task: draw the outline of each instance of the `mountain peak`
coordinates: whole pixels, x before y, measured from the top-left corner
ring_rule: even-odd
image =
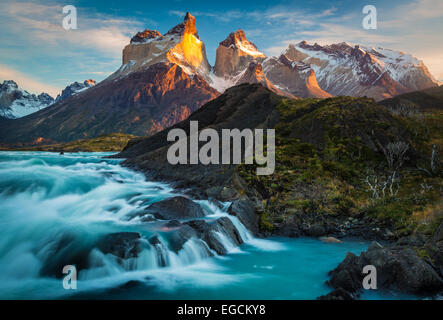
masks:
[[[185,16],[183,22],[170,29],[166,34],[162,35],[157,30],[146,30],[138,34],[132,39],[130,44],[125,47],[123,51],[123,63],[118,71],[111,75],[109,79],[113,79],[122,76],[126,76],[133,72],[146,69],[158,63],[173,63],[178,65],[189,75],[199,74],[207,80],[211,68],[207,59],[204,43],[199,38],[196,27],[196,19],[188,12]]]
[[[156,30],[152,30],[147,29],[143,30],[145,31],[139,32],[133,37],[131,39],[130,43],[143,43],[147,41],[148,40],[163,36],[161,34],[161,33]]]
[[[17,89],[18,87],[17,83],[15,81],[11,80],[4,80],[3,84],[0,84],[0,87],[1,89],[6,88]]]
[[[220,42],[220,45],[227,47],[234,45],[239,42],[241,43],[242,42],[248,41],[246,38],[246,36],[243,30],[239,29],[237,31],[233,32],[232,31],[224,41]]]
[[[244,31],[239,28],[236,32],[231,32],[228,36],[224,41],[220,42],[220,46],[239,50],[243,55],[249,55],[253,57],[265,57],[265,55],[258,50],[256,45],[247,39]]]
[[[57,96],[55,101],[57,102],[84,91],[89,88],[95,86],[96,82],[96,81],[92,79],[88,79],[83,82],[84,83],[76,82],[72,83],[62,90],[61,94]]]
[[[12,119],[23,117],[46,107],[54,102],[54,99],[46,93],[42,93],[39,95],[32,94],[20,88],[14,80],[5,80],[2,85],[0,82],[0,117]]]
[[[196,21],[195,17],[188,12],[187,12],[184,18],[184,22],[177,25],[168,31],[165,35],[179,35],[181,36],[185,34],[189,34],[193,35],[197,38],[199,39],[198,33],[196,27]]]
[[[256,45],[247,39],[244,31],[239,28],[236,32],[231,32],[225,40],[220,43],[217,49],[215,66],[214,67],[214,74],[219,77],[228,78],[237,76],[237,75],[248,67],[250,62],[256,60],[260,60],[259,63],[267,57],[257,49]]]

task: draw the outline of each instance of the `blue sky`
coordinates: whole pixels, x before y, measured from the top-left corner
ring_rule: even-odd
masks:
[[[146,28],[166,32],[175,25],[181,22],[187,10],[197,17],[197,28],[201,39],[205,42],[208,58],[213,65],[218,44],[230,33],[240,28],[246,32],[246,36],[257,45],[259,49],[269,55],[278,55],[289,43],[304,40],[323,44],[345,41],[357,44],[379,46],[408,52],[423,60],[436,78],[443,80],[443,0],[393,0],[389,1],[351,0],[330,1],[322,0],[286,1],[232,0],[218,1],[177,0],[149,1],[116,0],[22,1],[1,0],[0,6],[0,80],[13,79],[26,89],[37,93],[43,91],[55,95],[69,83],[91,78],[101,81],[120,66],[122,50],[133,34]],[[62,7],[69,4],[76,6],[78,13],[78,30],[65,31],[62,27]],[[378,15],[378,30],[364,30],[361,25],[363,17],[362,8],[368,4],[376,6]]]

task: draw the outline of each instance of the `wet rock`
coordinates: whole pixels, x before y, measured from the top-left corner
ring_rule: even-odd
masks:
[[[75,265],[78,271],[79,270],[88,268],[89,263],[88,261],[89,255],[95,243],[90,243],[77,238],[74,234],[66,233],[61,233],[58,234],[43,242],[41,246],[38,246],[35,250],[36,255],[43,263],[42,269],[40,271],[40,275],[59,278],[65,276],[62,271],[64,266],[69,265]]]
[[[300,236],[300,230],[297,224],[294,222],[286,223],[286,222],[281,225],[279,225],[276,234],[278,234],[279,236],[295,238]]]
[[[321,237],[320,240],[324,242],[331,243],[342,243],[342,241],[336,238],[332,237]]]
[[[176,228],[182,226],[182,223],[177,220],[173,220],[169,221],[169,222],[165,224],[165,227],[170,228]]]
[[[169,265],[169,262],[168,249],[163,243],[160,238],[158,234],[156,234],[148,239],[148,241],[152,246],[155,251],[156,255],[157,264],[161,267],[165,267]]]
[[[377,273],[377,288],[382,289],[391,289],[413,294],[434,294],[443,291],[443,280],[430,264],[419,257],[416,252],[408,247],[384,247],[379,244],[374,242],[367,251],[358,256],[348,253],[345,259],[337,268],[330,272],[331,278],[327,283],[334,288],[342,288],[352,293],[357,293],[361,291],[364,274],[362,274],[363,267],[367,265],[372,265],[376,267]]]
[[[230,219],[226,217],[223,217],[218,219],[207,228],[204,232],[203,236],[203,240],[207,243],[210,248],[220,255],[225,255],[228,251],[223,242],[220,238],[219,234],[221,234],[227,238],[235,247],[243,243],[243,241],[238,231],[235,227]]]
[[[230,241],[232,245],[237,246],[243,243],[243,241],[238,231],[232,222],[228,217],[222,217],[211,223],[209,223],[203,220],[194,220],[185,222],[185,224],[192,228],[196,232],[196,236],[201,239],[207,244],[209,248],[216,252],[217,254],[222,255],[226,254],[228,251],[223,242],[220,238],[220,234]]]
[[[122,259],[126,259],[131,258],[138,257],[138,254],[141,252],[142,248],[140,241],[141,237],[140,233],[136,232],[121,232],[105,235],[97,244],[97,248],[106,254],[112,254]]]
[[[433,237],[426,243],[425,247],[427,252],[428,252],[433,264],[441,277],[443,277],[443,221],[439,226],[434,233]]]
[[[253,204],[250,200],[234,200],[228,209],[228,213],[232,215],[237,217],[244,226],[255,235],[257,235],[259,231],[259,218],[255,211]]]
[[[350,293],[342,288],[339,288],[325,295],[323,295],[317,298],[317,300],[355,300],[355,296]]]
[[[202,217],[205,215],[203,210],[200,205],[187,198],[180,196],[175,197],[160,201],[153,204],[146,209],[144,213],[151,214],[156,218],[164,220],[181,219],[185,219]]]
[[[177,252],[183,248],[184,243],[185,243],[190,239],[194,237],[197,237],[197,233],[193,228],[188,225],[182,225],[180,228],[173,232],[171,237],[170,240],[170,246],[173,251],[177,253]]]
[[[200,236],[207,231],[210,227],[208,223],[206,221],[202,220],[191,220],[193,221],[188,221],[184,223],[186,224],[193,228]]]
[[[327,235],[328,231],[326,227],[323,223],[315,223],[313,224],[307,224],[302,226],[302,229],[305,235],[313,237],[319,237]]]

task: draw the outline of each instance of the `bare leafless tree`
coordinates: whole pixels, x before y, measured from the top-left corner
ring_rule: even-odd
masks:
[[[423,112],[416,107],[412,105],[404,104],[406,103],[400,103],[402,104],[392,105],[386,106],[386,107],[391,114],[398,116],[416,119],[419,120],[423,120],[425,116]]]
[[[379,176],[374,174],[366,176],[364,182],[368,185],[370,193],[372,191],[372,198],[375,199],[385,198],[387,196],[397,196],[399,189],[400,180],[399,176],[395,170],[392,174],[385,176]]]
[[[418,170],[426,172],[429,176],[431,176],[440,174],[441,168],[441,162],[439,157],[437,145],[435,143],[432,148],[431,156],[430,161],[430,170],[425,169],[425,168],[418,167]]]
[[[406,160],[407,160],[406,153],[407,152],[409,148],[409,144],[405,142],[400,141],[398,142],[391,142],[386,145],[386,147],[382,147],[382,150],[385,156],[387,162],[390,169],[397,170],[401,168]]]

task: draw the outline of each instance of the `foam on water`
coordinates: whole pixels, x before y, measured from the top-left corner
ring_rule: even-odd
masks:
[[[313,299],[329,290],[324,285],[328,271],[335,267],[345,256],[348,250],[357,253],[367,247],[368,243],[327,244],[316,240],[255,239],[237,218],[227,213],[230,203],[201,200],[197,201],[203,208],[209,223],[221,217],[229,217],[245,243],[238,248],[221,227],[214,233],[229,255],[217,257],[203,240],[190,238],[177,253],[170,248],[168,228],[164,228],[165,222],[143,222],[135,216],[153,203],[179,194],[169,184],[147,181],[143,175],[121,166],[118,159],[102,159],[109,153],[80,153],[60,155],[46,152],[0,152],[0,261],[0,299],[100,298],[139,299],[298,299]],[[111,254],[104,254],[95,244],[106,235],[117,232],[137,232],[141,234],[142,249],[137,256],[122,260]],[[67,264],[83,265],[78,274],[77,290],[68,291],[63,289],[61,267]],[[158,238],[154,246],[148,239],[154,235]]]

